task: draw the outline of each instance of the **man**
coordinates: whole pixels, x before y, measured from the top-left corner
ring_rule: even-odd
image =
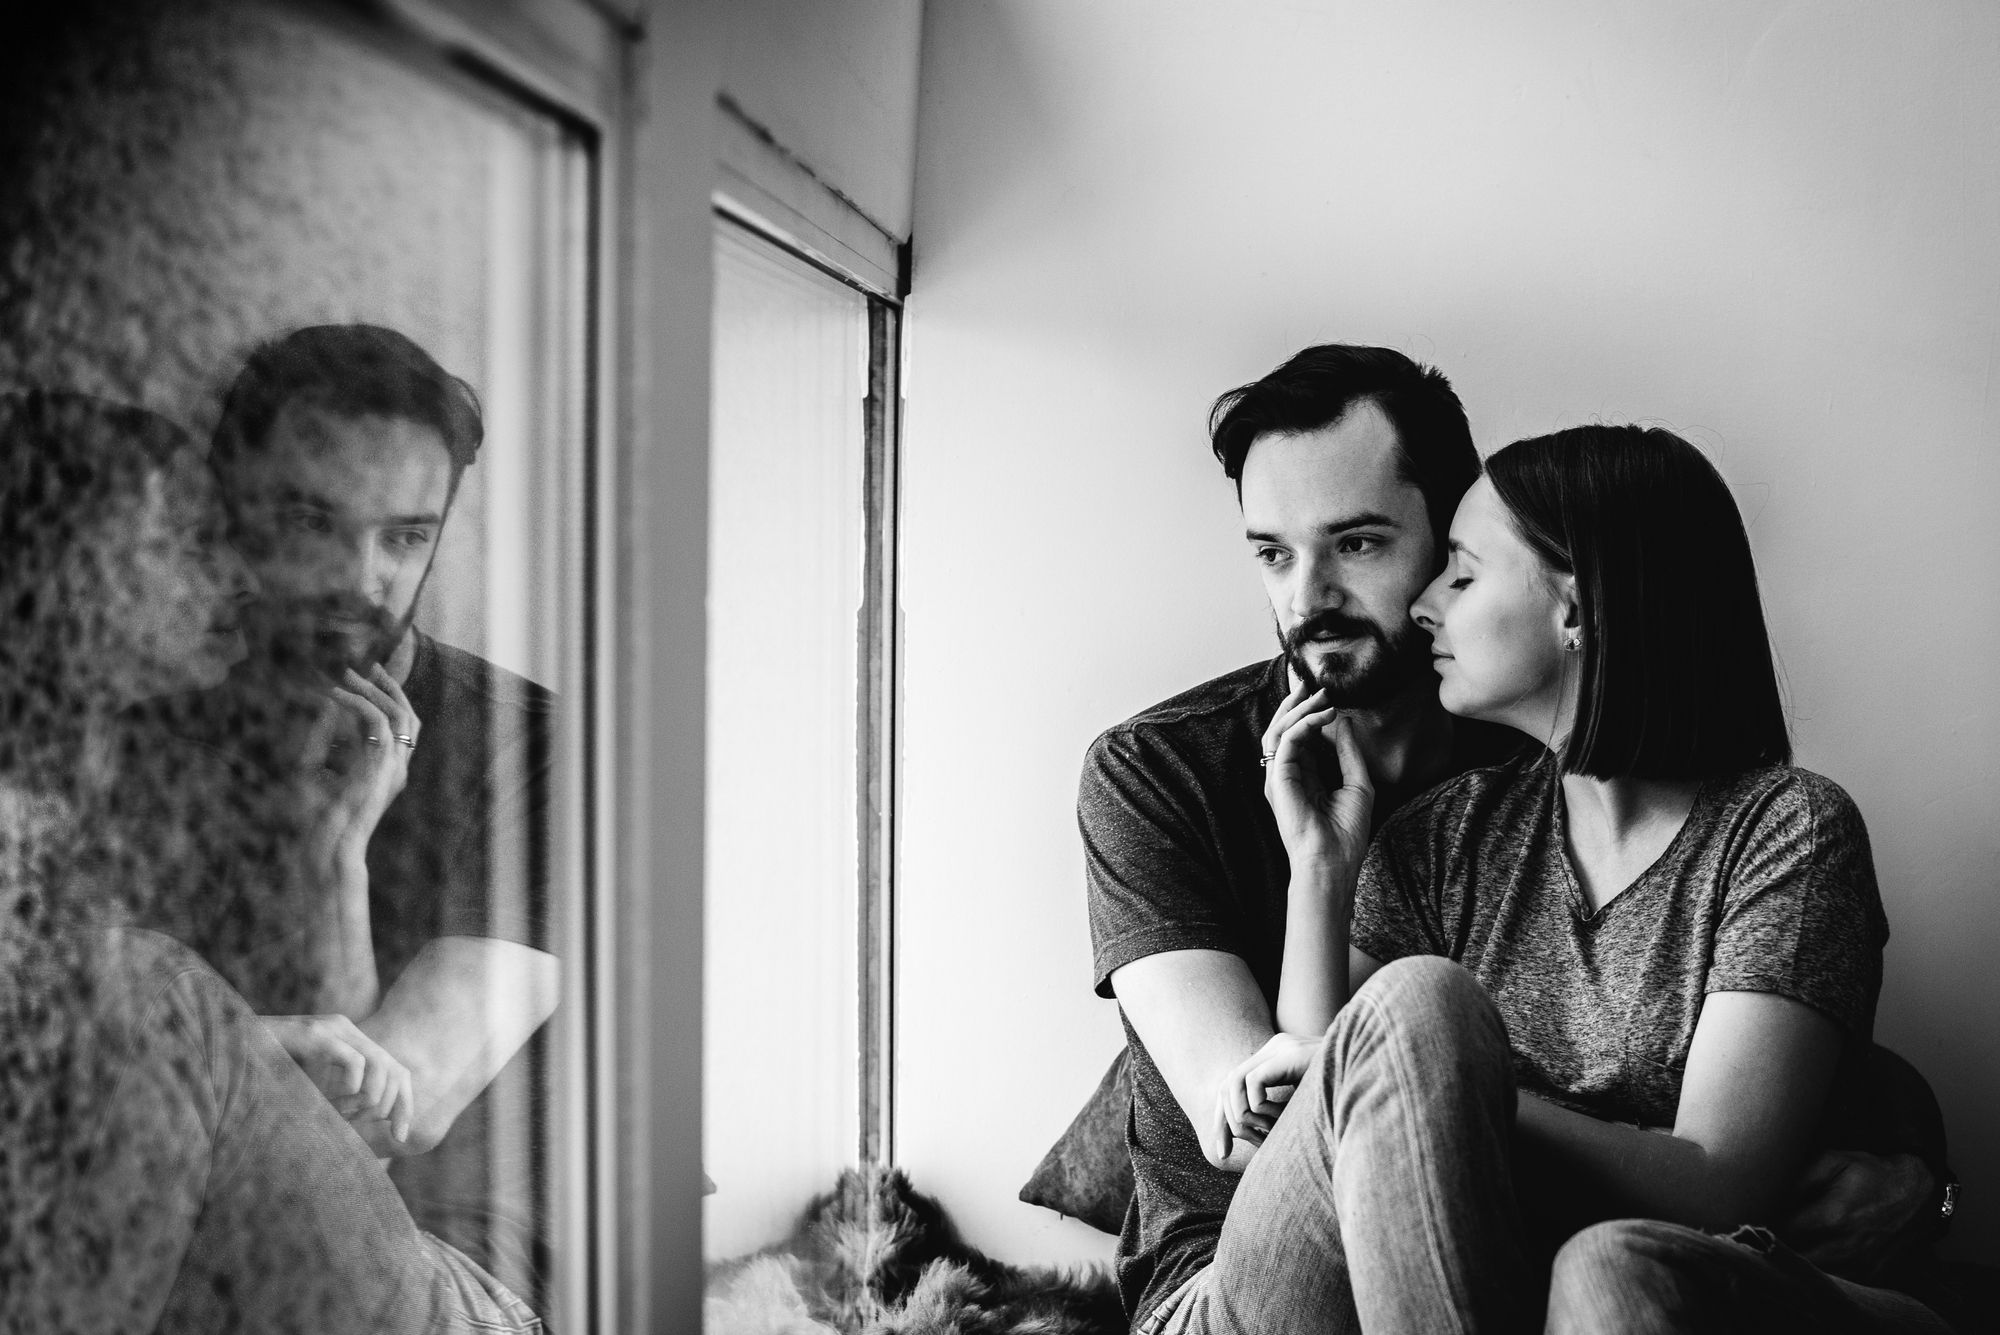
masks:
[[[1127,1031],[1133,1093],[1127,1137],[1136,1186],[1117,1254],[1121,1292],[1138,1329],[1168,1321],[1177,1292],[1210,1264],[1252,1146],[1232,1137],[1216,1113],[1223,1078],[1281,1028],[1274,1013],[1285,948],[1290,867],[1263,789],[1261,762],[1275,750],[1280,727],[1312,706],[1342,708],[1374,780],[1376,826],[1407,799],[1462,771],[1505,758],[1523,739],[1506,730],[1450,717],[1439,704],[1427,637],[1409,618],[1410,605],[1443,567],[1450,518],[1480,469],[1462,407],[1444,377],[1390,350],[1337,345],[1308,348],[1259,381],[1223,395],[1210,419],[1214,452],[1238,490],[1249,545],[1271,604],[1282,653],[1171,698],[1101,735],[1087,756],[1079,794],[1099,995],[1118,999]],[[1913,1220],[1920,1230],[1933,1175],[1915,1155],[1852,1155],[1815,1166],[1825,1188],[1794,1226],[1834,1258],[1866,1263]]]
[[[505,1067],[511,1106],[529,1108],[535,1060],[512,1061],[556,1007],[560,969],[545,940],[552,701],[548,691],[416,629],[415,612],[460,481],[484,436],[476,397],[407,337],[375,326],[303,328],[255,351],[228,392],[211,455],[262,596],[243,617],[252,657],[203,707],[193,728],[292,806],[273,820],[295,843],[286,866],[303,886],[281,978],[262,977],[244,960],[214,960],[262,1011],[317,1011],[277,1031],[309,1071],[332,1050],[407,1083],[408,1098],[391,1116],[353,1115],[352,1124],[383,1157],[419,1224],[472,1254],[517,1291],[533,1296],[542,1265],[533,1171],[498,1150],[531,1134],[528,1126],[496,1138],[492,1085]]]

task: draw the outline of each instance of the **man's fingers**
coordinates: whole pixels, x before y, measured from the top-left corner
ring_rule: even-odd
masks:
[[[309,731],[301,754],[300,763],[302,768],[313,769],[324,764],[330,752],[334,738],[344,714],[339,702],[330,697],[323,702]]]
[[[1343,787],[1365,793],[1372,798],[1373,794],[1372,781],[1356,737],[1352,721],[1344,716],[1336,721],[1334,729],[1334,743],[1341,770]]]
[[[1303,712],[1310,712],[1315,703],[1324,693],[1323,688],[1308,692],[1302,682],[1287,695],[1264,732],[1262,739],[1263,752],[1268,755],[1274,752],[1281,737]]]
[[[362,730],[365,737],[376,737],[381,745],[390,742],[388,716],[376,703],[360,693],[339,686],[331,687],[331,693],[348,711]]]
[[[415,740],[420,734],[422,722],[401,686],[381,663],[377,663],[371,666],[369,678],[391,701],[395,707],[391,717],[401,731]]]

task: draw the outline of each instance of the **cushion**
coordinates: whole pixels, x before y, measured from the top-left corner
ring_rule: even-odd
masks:
[[[1125,1139],[1131,1101],[1127,1050],[1121,1049],[1088,1101],[1018,1193],[1021,1201],[1046,1207],[1114,1235],[1120,1232],[1134,1189],[1133,1173]]]

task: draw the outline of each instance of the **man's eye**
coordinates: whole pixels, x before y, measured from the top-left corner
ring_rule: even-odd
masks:
[[[299,531],[320,534],[330,532],[332,526],[326,515],[312,511],[294,511],[284,516],[284,523],[288,527]]]
[[[1382,539],[1372,535],[1348,535],[1340,541],[1337,550],[1343,554],[1359,554],[1382,546]]]
[[[1260,564],[1269,565],[1277,564],[1284,559],[1285,553],[1281,548],[1263,547],[1255,550],[1254,557]]]
[[[430,535],[422,530],[405,530],[388,534],[388,541],[395,547],[406,550],[420,548],[430,542]]]

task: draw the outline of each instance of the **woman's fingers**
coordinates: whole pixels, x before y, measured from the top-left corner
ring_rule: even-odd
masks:
[[[1219,1164],[1228,1159],[1233,1150],[1233,1137],[1224,1098],[1218,1096],[1210,1124],[1210,1137],[1214,1147],[1214,1162]]]
[[[385,1114],[390,1123],[392,1137],[399,1143],[408,1142],[410,1123],[414,1113],[414,1095],[413,1080],[406,1068],[402,1069],[396,1085],[395,1098]]]

